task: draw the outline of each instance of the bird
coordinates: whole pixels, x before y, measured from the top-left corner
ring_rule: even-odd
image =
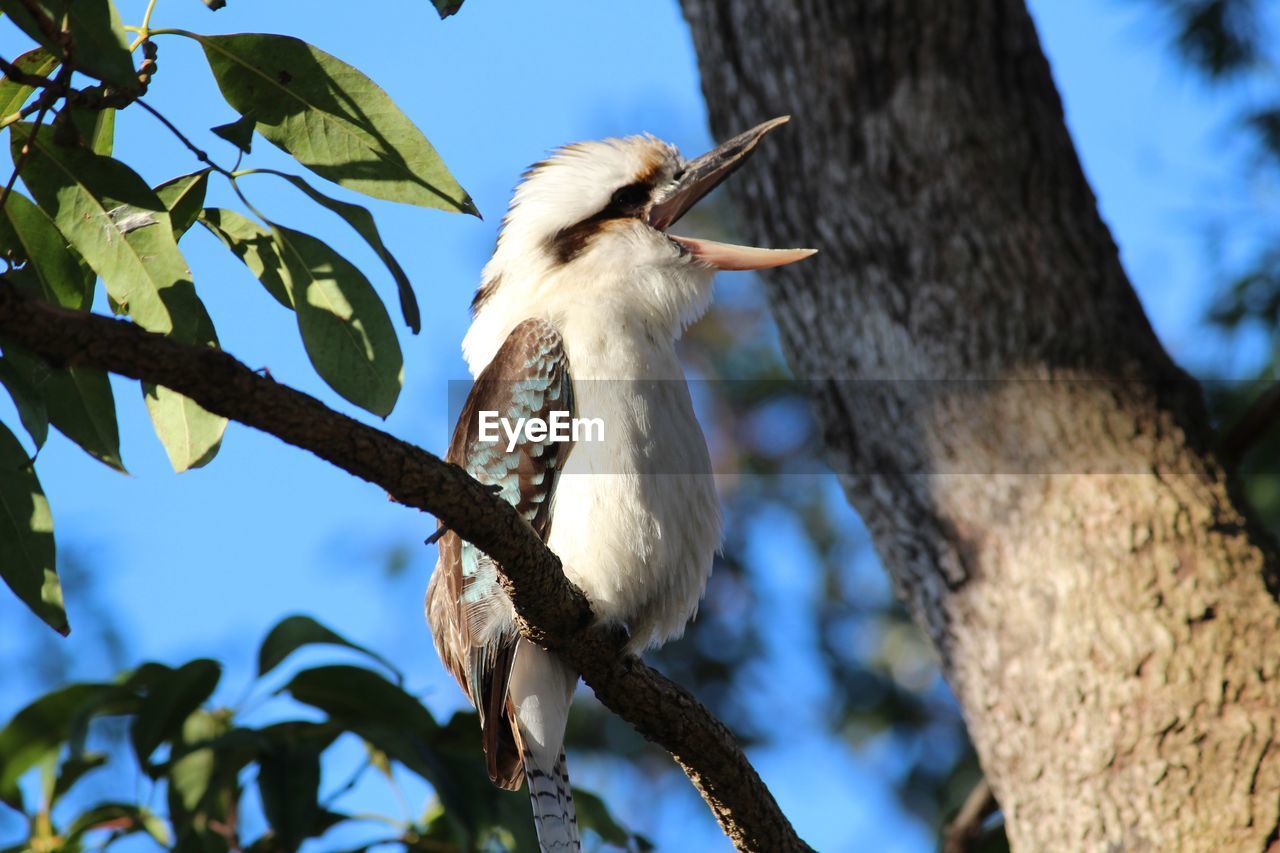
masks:
[[[513,505],[562,562],[564,574],[586,594],[597,622],[627,630],[627,653],[638,653],[679,637],[695,614],[721,540],[721,514],[706,443],[675,347],[684,330],[709,308],[716,271],[772,268],[804,259],[816,250],[758,248],[674,235],[667,230],[697,202],[745,163],[763,136],[790,120],[786,115],[764,122],[689,161],[674,146],[648,134],[566,144],[527,170],[514,191],[491,258],[482,271],[461,350],[474,380],[448,445],[447,457]],[[426,611],[437,652],[479,713],[487,772],[495,785],[515,791],[527,783],[541,850],[578,851],[580,843],[563,749],[564,731],[578,674],[551,653],[522,638],[492,558],[442,526],[437,530],[438,560],[428,585]],[[492,418],[554,421],[556,413],[601,430],[591,436],[529,427],[494,442]]]

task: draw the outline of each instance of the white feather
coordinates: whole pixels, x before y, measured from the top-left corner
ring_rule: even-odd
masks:
[[[669,178],[683,163],[673,148],[649,136],[574,145],[535,170],[517,190],[496,251],[484,275],[497,286],[480,306],[462,346],[473,376],[486,366],[516,324],[531,317],[545,318],[561,331],[574,385],[576,416],[603,420],[606,443],[577,443],[557,481],[549,547],[563,560],[567,576],[583,589],[600,619],[630,627],[633,650],[658,645],[681,634],[698,607],[721,536],[721,517],[706,443],[696,418],[675,344],[683,329],[706,310],[712,296],[712,270],[693,261],[662,234],[638,220],[612,223],[570,263],[560,264],[547,248],[552,235],[603,208],[613,190],[656,166],[659,179]]]
[[[577,441],[556,481],[548,545],[562,560],[567,577],[585,591],[599,620],[628,627],[634,652],[680,635],[698,607],[721,536],[721,516],[706,445],[674,345],[684,328],[706,310],[711,298],[712,271],[640,219],[609,221],[567,262],[554,252],[556,234],[604,210],[613,192],[644,176],[658,183],[669,180],[684,164],[675,149],[649,136],[569,146],[530,172],[516,192],[493,258],[484,270],[484,293],[462,346],[470,371],[479,376],[517,324],[529,318],[543,318],[560,330],[573,382],[575,416],[604,423],[604,442]],[[552,655],[521,640],[508,687],[525,750],[525,768],[542,851],[579,849],[579,841],[561,745],[577,675]]]

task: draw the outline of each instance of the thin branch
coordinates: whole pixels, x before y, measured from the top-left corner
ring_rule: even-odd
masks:
[[[157,49],[155,43],[149,39],[142,42],[144,58],[138,69],[138,89],[134,91],[124,90],[105,83],[76,90],[70,86],[71,73],[76,68],[69,59],[64,61],[59,76],[34,99],[15,112],[0,118],[0,130],[28,116],[34,112],[44,110],[61,98],[65,98],[69,106],[90,110],[120,109],[127,106],[145,94],[158,67],[156,63]]]
[[[46,87],[54,85],[54,81],[42,75],[26,72],[13,63],[0,57],[0,70],[7,79],[22,85],[38,87]]]
[[[142,43],[148,40],[150,22],[157,0],[150,0],[145,10],[142,22],[139,28],[137,28],[137,37],[130,47],[130,53],[134,50]]]
[[[1280,382],[1275,382],[1268,387],[1252,404],[1242,417],[1226,432],[1220,443],[1220,452],[1224,464],[1229,468],[1236,468],[1248,450],[1272,427],[1280,420]]]
[[[37,98],[29,102],[18,110],[0,119],[0,131],[5,128],[29,116],[34,112],[45,110],[65,94],[64,89],[55,82],[53,85],[43,90]]]
[[[193,143],[168,119],[156,109],[138,97],[134,102],[161,122],[170,132],[202,162],[218,173],[234,180],[231,171],[224,168],[211,160],[208,154]]]
[[[2,209],[32,151],[34,138],[43,123],[48,110],[56,98],[47,100],[41,97],[43,104],[26,140],[22,147],[18,157],[14,161],[13,171],[0,194],[0,209]],[[58,77],[58,87],[65,87],[66,83],[70,76],[70,66],[64,66]],[[49,88],[46,93],[55,91]]]
[[[967,853],[975,848],[975,843],[981,832],[983,821],[999,807],[987,780],[983,776],[971,790],[959,811],[943,830],[942,853]]]
[[[181,344],[125,321],[64,309],[26,296],[0,276],[0,333],[57,366],[74,362],[167,387],[190,398],[209,411],[267,432],[387,491],[393,500],[433,514],[446,526],[491,555],[501,567],[501,583],[513,602],[522,636],[554,652],[579,672],[604,705],[672,755],[705,799],[727,836],[742,851],[808,851],[743,753],[731,732],[682,688],[624,651],[625,636],[594,624],[588,599],[564,575],[559,560],[512,507],[460,468],[377,429],[332,410],[314,398],[260,375],[220,350]]]
[[[205,151],[198,147],[169,120],[164,115],[144,101],[139,98],[136,102],[157,119],[164,124],[167,129],[202,162],[218,173],[224,176],[230,181],[232,189],[246,207],[266,225],[270,227],[272,223],[259,209],[250,202],[238,184],[237,178],[247,173],[233,172],[213,162]],[[236,166],[239,166],[240,156],[238,156]]]

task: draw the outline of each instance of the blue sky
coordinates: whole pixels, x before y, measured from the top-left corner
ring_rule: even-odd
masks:
[[[459,15],[441,24],[425,0],[361,5],[232,2],[216,14],[193,0],[160,0],[152,24],[210,32],[279,31],[309,40],[370,74],[424,130],[484,213],[485,221],[333,193],[368,205],[415,286],[425,315],[422,335],[401,334],[406,360],[404,391],[385,428],[438,453],[446,444],[447,381],[466,376],[458,352],[470,299],[510,191],[524,167],[564,141],[649,131],[695,154],[711,144],[689,36],[674,2],[468,3]],[[419,544],[434,524],[311,457],[233,423],[217,459],[205,469],[175,476],[153,434],[136,383],[115,382],[128,477],[115,474],[55,436],[39,457],[38,470],[52,504],[61,549],[82,558],[127,637],[129,662],[215,656],[228,664],[219,699],[236,700],[249,677],[252,652],[269,626],[287,612],[307,612],[394,659],[436,712],[460,707],[462,696],[441,671],[422,618],[421,599],[434,554]],[[1231,152],[1224,152],[1225,127],[1249,93],[1213,94],[1166,54],[1164,36],[1146,4],[1124,0],[1038,1],[1032,5],[1085,167],[1136,287],[1162,340],[1180,362],[1200,372],[1238,375],[1252,358],[1231,351],[1200,322],[1211,291],[1201,232],[1205,215],[1230,212],[1230,195],[1244,191]],[[821,691],[802,675],[787,689],[801,700],[775,701],[786,742],[758,749],[752,757],[805,838],[820,849],[931,850],[932,839],[901,812],[874,765],[846,746],[806,735],[804,702],[820,701]],[[299,343],[293,321],[221,245],[197,227],[182,245],[226,350],[342,410],[353,411],[315,377]],[[669,849],[727,846],[684,779],[667,779],[658,798],[622,773],[589,766],[575,773],[575,782],[603,792],[617,811]],[[233,151],[204,129],[231,120],[194,44],[170,36],[160,40],[160,70],[148,99],[226,165]],[[375,256],[338,221],[277,180],[259,176],[245,182],[255,204],[281,223],[322,237],[363,269],[392,306],[395,292]],[[155,121],[133,109],[119,120],[117,147],[153,184],[196,168],[197,164]],[[25,647],[31,633],[45,630],[7,595],[0,595],[0,660]],[[802,575],[764,579],[782,614],[799,612],[819,590]],[[74,631],[67,643],[78,678],[108,677],[91,634]],[[0,667],[0,719],[32,698],[32,677]],[[250,164],[295,170],[292,161],[259,138]],[[395,547],[411,556],[408,569],[388,582],[382,570]],[[11,57],[26,43],[3,23],[0,52]],[[209,204],[237,207],[224,186],[214,181]],[[120,2],[125,22],[138,22],[144,2]],[[73,630],[78,616],[77,587],[66,589]],[[764,550],[787,542],[778,538],[753,545]],[[0,418],[17,423],[5,399]]]

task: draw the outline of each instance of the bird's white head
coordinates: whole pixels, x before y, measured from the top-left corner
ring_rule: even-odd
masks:
[[[569,144],[528,169],[515,191],[495,248],[472,305],[474,320],[463,349],[474,372],[485,365],[508,329],[529,316],[549,316],[581,306],[643,320],[678,334],[705,311],[711,299],[711,278],[717,270],[763,269],[793,262],[815,253],[808,249],[763,249],[671,235],[667,228],[744,163],[763,136],[789,119],[781,116],[758,126],[691,160],[685,160],[674,146],[648,135]]]

